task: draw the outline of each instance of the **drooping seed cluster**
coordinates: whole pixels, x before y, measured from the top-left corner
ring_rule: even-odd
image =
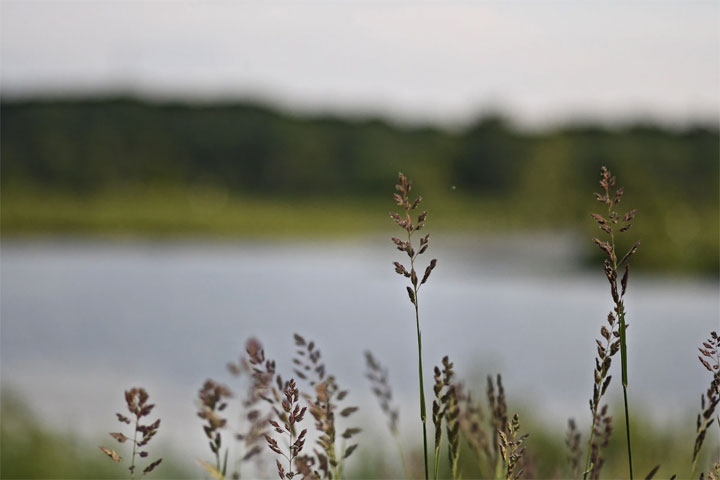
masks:
[[[148,393],[142,388],[135,387],[125,391],[124,395],[128,410],[134,418],[134,432],[131,438],[120,432],[111,432],[110,436],[120,443],[130,442],[132,446],[131,464],[128,468],[133,479],[135,478],[136,468],[136,457],[145,458],[149,456],[148,450],[143,450],[157,433],[160,425],[160,418],[149,424],[140,423],[142,419],[150,415],[155,405],[148,403],[149,397]],[[113,461],[120,462],[121,458],[117,452],[112,449],[100,446],[100,449]],[[142,472],[143,476],[153,471],[162,462],[161,458],[150,463]],[[124,424],[133,424],[132,419],[120,413],[116,413],[117,420]]]
[[[483,425],[485,421],[485,417],[481,403],[473,400],[470,390],[466,393],[461,383],[456,388],[458,400],[460,407],[459,424],[464,437],[479,461],[484,456],[486,463],[490,464],[493,457],[493,452],[489,442],[488,435]]]
[[[258,340],[250,339],[246,344],[246,356],[236,363],[232,362],[227,365],[229,372],[237,377],[249,374],[247,395],[242,401],[247,428],[238,430],[236,440],[245,442],[245,451],[235,459],[235,470],[230,478],[240,478],[240,463],[251,458],[260,458],[260,442],[276,454],[282,456],[288,463],[276,458],[277,473],[284,479],[290,479],[298,475],[308,479],[339,478],[342,471],[343,461],[354,452],[358,444],[352,444],[346,448],[344,443],[360,432],[360,428],[350,427],[337,436],[338,443],[342,443],[343,452],[336,456],[336,420],[341,417],[348,417],[356,411],[358,407],[343,407],[339,404],[347,397],[348,392],[339,388],[334,377],[326,374],[319,349],[299,335],[295,335],[296,352],[294,373],[309,384],[308,390],[303,391],[293,378],[286,383],[277,372],[275,362],[265,357],[264,349]],[[226,426],[227,420],[218,414],[228,406],[225,400],[231,396],[230,389],[209,379],[200,391],[201,406],[198,415],[208,422],[204,428],[216,457],[216,466],[200,460],[198,461],[212,477],[226,478],[227,468],[228,448],[224,447],[219,431]],[[298,428],[308,412],[314,417],[319,449],[309,454],[304,453],[308,429],[303,429],[298,435]],[[224,448],[224,460],[221,461],[221,448]],[[282,437],[272,437],[278,433]]]
[[[599,451],[607,445],[612,428],[612,417],[607,414],[607,405],[600,405],[612,378],[608,373],[612,362],[612,358],[620,349],[621,343],[618,329],[619,325],[613,312],[609,312],[607,319],[607,326],[603,325],[600,330],[601,336],[605,343],[599,339],[596,339],[597,356],[595,360],[593,395],[589,402],[592,418],[592,433],[589,444],[590,454],[590,466],[589,471],[590,478],[598,478],[601,469],[604,462]]]
[[[624,316],[623,298],[626,292],[629,273],[629,261],[636,252],[641,242],[636,241],[619,261],[616,251],[615,238],[616,229],[621,233],[628,231],[636,214],[637,210],[633,208],[622,216],[615,210],[615,206],[620,203],[624,189],[620,187],[613,191],[616,181],[616,177],[612,175],[606,167],[602,167],[600,184],[603,189],[603,193],[595,193],[596,199],[607,206],[608,212],[606,218],[599,214],[593,212],[592,216],[599,225],[600,229],[608,235],[609,239],[604,241],[597,238],[592,239],[605,254],[604,267],[606,276],[610,284],[612,298],[615,304],[615,313],[619,318]],[[624,272],[618,286],[618,269],[624,267]]]
[[[593,219],[599,224],[599,228],[607,235],[607,240],[593,239],[596,245],[605,253],[604,266],[605,275],[610,285],[611,296],[614,304],[613,311],[609,313],[607,319],[608,327],[603,325],[600,332],[604,342],[596,338],[597,354],[595,361],[593,395],[589,402],[592,416],[591,432],[589,438],[587,463],[584,478],[590,473],[591,478],[596,478],[603,463],[600,454],[600,449],[607,444],[612,428],[612,418],[607,415],[607,406],[601,406],[601,401],[610,383],[612,377],[609,373],[611,358],[620,350],[623,388],[627,389],[627,354],[626,331],[629,326],[624,319],[626,314],[624,299],[627,290],[630,260],[637,250],[640,242],[636,241],[619,260],[616,250],[615,233],[625,233],[630,229],[637,210],[633,209],[622,215],[615,208],[621,201],[624,191],[622,187],[614,188],[617,180],[606,167],[602,167],[600,183],[603,192],[594,194],[597,200],[607,206],[606,216],[595,213],[591,214]],[[619,279],[619,269],[623,269],[622,277]]]
[[[612,417],[608,415],[608,405],[604,404],[596,414],[593,424],[593,433],[592,440],[590,444],[590,463],[591,467],[588,477],[592,480],[599,480],[600,472],[605,462],[602,456],[602,449],[608,445],[612,432]]]
[[[221,412],[223,412],[228,405],[225,399],[229,398],[233,395],[228,387],[209,379],[204,382],[202,388],[198,391],[199,405],[197,415],[207,423],[203,426],[203,430],[209,441],[210,448],[216,458],[216,469],[222,471],[220,451],[222,447],[222,439],[221,430],[227,425],[227,419],[221,416]]]
[[[310,402],[310,412],[315,420],[316,431],[320,433],[317,443],[320,449],[314,451],[322,477],[326,479],[340,478],[343,461],[351,455],[357,447],[356,443],[350,445],[343,450],[339,459],[336,453],[336,433],[335,414],[337,410],[341,418],[347,418],[357,411],[357,407],[351,406],[340,409],[337,403],[343,400],[347,395],[347,390],[340,390],[336,384],[333,376],[329,376],[326,381],[315,385],[316,397]],[[362,430],[356,427],[347,427],[341,435],[343,443],[350,440]]]
[[[299,379],[306,380],[313,386],[317,383],[324,381],[326,372],[324,363],[320,363],[321,353],[316,347],[313,341],[308,342],[300,335],[294,333],[294,339],[297,350],[293,362],[296,366],[293,371]]]
[[[427,215],[426,210],[419,214],[414,224],[411,213],[416,210],[423,198],[419,195],[411,204],[409,194],[412,188],[412,181],[408,180],[403,173],[399,173],[399,183],[395,186],[398,192],[393,195],[397,205],[403,208],[402,213],[391,212],[390,216],[395,220],[399,227],[407,232],[407,240],[395,237],[391,238],[398,250],[405,252],[408,256],[410,261],[410,267],[409,271],[401,262],[394,262],[395,272],[410,279],[412,285],[407,287],[408,296],[412,304],[417,305],[417,293],[421,285],[426,283],[437,264],[437,260],[432,258],[420,281],[414,266],[419,255],[423,254],[429,246],[429,233],[420,238],[419,250],[415,250],[412,241],[412,235],[423,228]]]
[[[580,447],[581,435],[577,427],[575,420],[572,418],[568,420],[568,427],[565,444],[568,452],[567,457],[569,468],[569,477],[578,477],[582,452]]]
[[[696,424],[696,438],[693,453],[693,463],[695,463],[702,447],[708,430],[715,420],[714,413],[718,404],[720,403],[720,336],[713,330],[710,337],[698,348],[701,355],[698,358],[703,366],[712,374],[711,384],[705,394],[701,396],[701,412],[698,414]]]
[[[287,388],[288,383],[284,382],[280,374],[276,373],[276,365],[274,360],[266,359],[264,352],[259,342],[249,344],[247,351],[251,367],[253,382],[252,387],[253,395],[269,404],[271,408],[272,412],[268,420],[276,416],[283,423],[288,423],[288,415],[283,406],[283,395]]]
[[[259,341],[255,340],[250,340],[246,346],[246,352],[248,356],[248,362],[250,366],[252,380],[249,395],[253,405],[259,399],[264,401],[272,405],[279,399],[279,395],[273,387],[273,380],[277,383],[279,390],[283,387],[282,380],[278,374],[276,377],[276,365],[274,360],[266,359],[264,351]]]
[[[601,337],[605,341],[604,345],[600,339],[596,339],[597,356],[595,362],[593,396],[590,401],[591,412],[596,413],[602,399],[611,381],[612,376],[608,374],[612,361],[612,357],[620,350],[620,344],[618,326],[614,313],[610,312],[607,318],[608,326],[602,325],[600,331]]]
[[[498,435],[497,441],[493,442],[493,463],[498,466],[500,461],[504,462],[506,470],[506,479],[517,479],[526,471],[522,466],[524,450],[523,441],[528,435],[517,436],[519,429],[519,418],[517,414],[514,415],[512,422],[508,421],[506,398],[501,375],[497,374],[494,386],[492,376],[487,376],[487,396],[489,409],[491,413],[490,424],[492,431]],[[497,387],[497,395],[494,388]]]
[[[488,375],[486,393],[488,415],[486,419],[481,402],[473,401],[471,392],[465,390],[458,382],[455,387],[458,409],[458,417],[459,429],[476,457],[483,478],[497,478],[503,475],[503,465],[507,478],[517,478],[528,474],[532,479],[535,474],[534,463],[524,450],[523,442],[527,435],[518,436],[519,420],[515,423],[508,421],[508,412],[504,387],[502,381],[502,376],[498,374],[495,378]],[[517,427],[514,432],[513,425]]]
[[[521,463],[525,448],[523,444],[525,439],[530,435],[528,434],[518,435],[520,428],[519,417],[516,413],[506,427],[506,431],[498,430],[499,440],[498,444],[506,466],[506,480],[516,480],[520,478],[524,472]]]
[[[437,478],[438,459],[441,446],[443,420],[445,420],[448,443],[448,456],[453,477],[457,479],[458,473],[459,447],[459,407],[456,386],[454,380],[453,364],[449,360],[447,355],[442,360],[442,371],[437,365],[434,369],[434,390],[435,398],[432,409],[432,417],[435,428],[435,477]]]
[[[399,410],[392,402],[392,388],[389,381],[389,377],[387,369],[383,367],[370,351],[365,351],[366,367],[366,378],[370,380],[372,392],[378,400],[382,411],[387,418],[390,431],[394,435],[398,435],[398,428]]]
[[[319,436],[317,442],[319,449],[313,449],[313,457],[302,459],[308,467],[317,466],[316,476],[327,479],[338,478],[341,474],[344,461],[356,450],[358,444],[352,444],[345,448],[338,456],[336,413],[342,418],[348,418],[359,409],[353,406],[341,407],[341,403],[346,399],[349,391],[340,389],[333,375],[327,375],[325,365],[320,361],[321,353],[314,341],[307,341],[301,336],[295,333],[294,337],[297,350],[293,362],[296,366],[295,374],[308,382],[315,392],[314,397],[308,394],[303,395],[309,406],[309,411],[315,421],[315,429]],[[340,436],[343,443],[350,440],[362,430],[356,427],[347,427]]]
[[[256,338],[250,338],[246,343],[247,358],[242,357],[237,364],[229,363],[228,370],[235,376],[239,376],[249,372],[250,380],[248,384],[246,396],[242,403],[247,426],[243,431],[236,433],[235,438],[244,444],[244,452],[240,460],[244,462],[257,457],[261,453],[264,436],[267,432],[267,425],[272,416],[271,410],[262,408],[266,403],[274,376],[275,367],[274,362],[265,360],[262,344]],[[237,471],[234,476],[240,476]]]
[[[300,407],[299,401],[300,393],[293,378],[285,386],[280,404],[284,415],[278,416],[277,420],[268,421],[276,433],[288,436],[288,454],[282,451],[277,440],[268,434],[265,435],[268,447],[275,453],[284,457],[288,462],[288,467],[287,472],[279,459],[276,460],[278,474],[281,480],[287,479],[291,479],[298,473],[293,471],[294,460],[303,451],[307,429],[303,429],[296,438],[296,424],[301,423],[307,410],[307,407]]]
[[[700,473],[699,480],[703,480],[707,477],[708,480],[720,480],[720,460],[719,460],[714,463],[714,464],[711,471],[709,471],[706,476],[704,473]]]
[[[508,435],[507,424],[508,426],[507,408],[504,389],[502,382],[502,378],[499,373],[496,378],[497,396],[495,393],[495,387],[491,376],[487,376],[487,387],[486,392],[489,410],[491,414],[490,421],[490,428],[493,433],[502,431]],[[493,442],[494,463],[497,463],[499,453],[498,442]]]

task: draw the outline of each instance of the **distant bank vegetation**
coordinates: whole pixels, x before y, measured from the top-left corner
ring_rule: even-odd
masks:
[[[338,227],[322,228],[336,222],[350,230],[366,231],[376,214],[365,214],[368,205],[382,206],[389,179],[399,170],[409,172],[433,199],[436,211],[459,211],[458,219],[442,214],[450,228],[502,229],[512,226],[538,229],[561,226],[591,231],[587,225],[577,224],[594,200],[587,195],[599,166],[606,165],[628,181],[645,216],[636,226],[640,238],[653,237],[653,244],[638,261],[638,267],[718,273],[719,127],[704,125],[674,129],[651,124],[637,124],[611,128],[581,123],[539,132],[523,132],[497,116],[484,116],[460,132],[431,127],[402,127],[380,120],[290,114],[248,103],[201,105],[149,103],[131,99],[3,100],[0,108],[3,233],[176,233],[243,234],[307,233],[303,228],[338,231]],[[265,220],[276,211],[291,213],[297,205],[304,209],[305,222],[283,228]],[[329,206],[329,213],[322,208],[307,211],[308,203]],[[357,213],[358,226],[347,220]],[[321,220],[307,220],[315,212]]]

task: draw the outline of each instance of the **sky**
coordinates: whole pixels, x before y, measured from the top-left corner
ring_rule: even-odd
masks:
[[[543,125],[579,119],[619,122],[648,118],[676,125],[703,119],[717,122],[720,106],[720,2],[667,1],[663,2],[457,1],[255,1],[67,1],[1,0],[1,91],[3,96],[127,92],[145,97],[196,101],[251,98],[299,111],[377,114],[401,120],[461,125],[486,110],[502,110],[522,125]]]

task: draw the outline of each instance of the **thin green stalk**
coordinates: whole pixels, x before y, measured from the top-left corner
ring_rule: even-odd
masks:
[[[630,480],[633,480],[632,454],[631,449],[630,424],[627,393],[628,380],[627,371],[627,351],[625,330],[626,330],[624,310],[621,310],[620,316],[620,328],[621,352],[622,380],[626,426],[626,432],[629,468]]]
[[[628,377],[627,368],[627,354],[626,331],[625,314],[624,305],[621,298],[617,306],[617,311],[619,323],[621,363],[621,371],[624,400],[624,406],[626,425],[626,432],[628,456],[630,480],[633,480],[632,458],[628,403],[627,396]],[[611,229],[610,236],[613,267],[615,272],[618,272],[617,258],[615,251],[615,239],[613,231]],[[611,201],[608,206],[608,213],[612,212],[613,202]],[[613,281],[617,282],[617,278]]]
[[[633,480],[633,475],[632,458],[630,437],[629,416],[628,410],[627,389],[626,385],[623,385],[624,403],[625,408],[626,426],[626,431],[628,451],[629,470],[630,474],[630,480]]]
[[[335,469],[335,476],[332,478],[338,479],[342,479],[343,472],[344,468],[344,458],[341,458],[337,463]],[[345,453],[345,440],[342,440],[341,445],[340,451]],[[335,444],[333,440],[333,456],[335,456],[334,451],[335,453]]]
[[[629,472],[630,480],[633,480],[632,456],[631,447],[630,424],[628,403],[627,394],[628,380],[626,330],[625,315],[624,305],[621,299],[618,306],[619,329],[620,337],[621,371],[624,401],[624,407],[626,426],[626,433],[628,456]],[[617,260],[614,254],[613,257],[615,271],[617,271]],[[614,237],[611,235],[613,251],[615,246]]]
[[[594,437],[594,430],[596,419],[596,412],[593,412],[593,419],[591,427],[591,431],[587,449],[585,469],[583,475],[583,480],[586,480],[588,475],[594,466],[590,464],[590,459],[592,442]]]
[[[690,479],[692,479],[694,475],[696,468],[698,458],[697,456],[693,459],[691,471],[689,476],[687,477]]]
[[[134,480],[135,478],[135,463],[137,444],[137,435],[139,423],[139,415],[136,414],[135,429],[133,440],[133,448],[131,464],[131,469],[130,467],[131,475],[131,479]]]
[[[499,451],[496,457],[495,474],[495,478],[498,480],[502,480],[506,478],[506,476],[504,473],[504,459],[500,456]]]
[[[423,375],[422,358],[422,350],[421,331],[419,322],[418,289],[417,281],[413,281],[414,301],[416,321],[418,348],[418,365],[419,379],[420,401],[420,407],[421,419],[423,427],[423,440],[424,462],[425,479],[429,480],[428,460],[427,441],[426,416],[426,410]],[[411,266],[411,271],[414,272],[414,255],[410,257]],[[408,243],[411,239],[411,235],[408,231]]]
[[[627,362],[626,330],[624,309],[622,309],[619,316],[620,326],[619,324],[619,329],[621,344],[621,351],[622,383],[623,387],[628,387]]]
[[[293,448],[292,448],[294,441],[294,430],[295,432],[294,425],[290,432],[288,432],[288,433],[290,437],[289,447],[288,466],[288,472],[292,472],[293,466],[292,467],[292,462],[294,458],[293,452]]]
[[[335,444],[335,438],[334,433],[331,439],[331,444],[329,452],[328,450],[328,455],[330,462],[335,464],[332,467],[332,478],[336,479],[340,479],[342,470],[343,459],[337,460]],[[340,451],[343,452],[345,451],[344,440],[342,441]]]
[[[452,478],[455,480],[459,479],[458,468],[459,458],[459,454],[453,461],[451,468],[452,474]]]
[[[426,411],[423,376],[422,357],[422,352],[421,333],[419,321],[419,317],[417,291],[417,287],[415,287],[415,307],[418,347],[418,364],[419,378],[420,400],[420,406],[421,418],[423,429],[423,443],[425,479],[429,479],[428,463],[427,440],[426,417]]]

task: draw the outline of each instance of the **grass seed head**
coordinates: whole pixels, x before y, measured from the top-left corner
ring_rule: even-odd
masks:
[[[412,215],[423,199],[419,195],[412,203],[408,197],[412,184],[403,173],[399,173],[399,179],[395,189],[400,193],[394,193],[395,204],[402,208],[401,213],[391,212],[390,217],[394,219],[398,226],[406,231],[407,241],[393,236],[391,240],[398,250],[406,253],[410,261],[409,269],[399,262],[392,262],[396,273],[410,279],[410,284],[407,288],[409,300],[415,306],[417,302],[417,293],[421,285],[426,283],[437,264],[437,260],[433,258],[425,269],[421,281],[415,267],[415,263],[419,256],[426,252],[429,246],[429,233],[420,238],[418,251],[413,244],[413,233],[422,229],[425,225],[428,213],[424,211],[417,216],[417,220],[413,224]]]
[[[711,373],[711,380],[709,388],[701,397],[701,410],[697,417],[696,426],[696,437],[693,452],[693,469],[704,442],[708,430],[716,419],[714,415],[716,409],[720,401],[720,338],[714,330],[708,339],[704,341],[698,349],[701,355],[697,357],[705,369]]]
[[[116,413],[117,420],[122,424],[135,424],[132,438],[121,432],[110,432],[109,435],[119,443],[123,444],[128,443],[132,445],[131,464],[128,468],[131,478],[135,478],[136,464],[136,457],[145,458],[150,454],[145,448],[158,432],[160,424],[160,418],[150,423],[145,423],[143,419],[150,415],[155,405],[148,403],[149,395],[144,388],[135,387],[123,392],[127,408],[134,420],[120,413]],[[100,446],[100,450],[108,456],[113,462],[120,462],[122,458],[115,450]],[[144,475],[151,472],[161,463],[163,459],[158,459],[147,466],[142,473]]]
[[[369,350],[365,352],[366,366],[366,377],[370,381],[372,390],[380,405],[382,411],[385,415],[387,419],[389,428],[393,435],[397,435],[398,431],[399,408],[393,404],[393,398],[392,389],[389,380],[388,370],[379,363]]]

